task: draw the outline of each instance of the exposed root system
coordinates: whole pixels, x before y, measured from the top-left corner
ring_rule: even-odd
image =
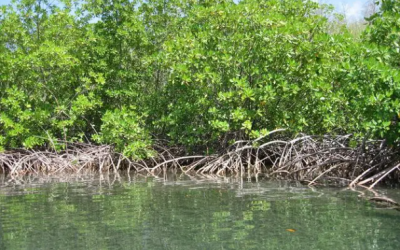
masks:
[[[214,155],[199,155],[185,156],[184,150],[156,145],[157,156],[147,160],[133,161],[113,151],[112,146],[97,146],[89,144],[68,144],[65,150],[61,152],[47,151],[17,150],[0,153],[0,168],[5,172],[15,175],[31,172],[43,172],[50,173],[64,171],[79,172],[83,170],[110,171],[116,171],[123,169],[153,173],[173,168],[181,170],[186,173],[193,172],[204,174],[237,174],[241,175],[259,173],[263,173],[271,178],[300,180],[312,185],[327,181],[336,183],[340,182],[350,186],[361,185],[372,188],[379,183],[400,183],[400,153],[397,147],[388,147],[384,141],[353,141],[351,135],[339,136],[314,136],[302,135],[290,140],[286,140],[282,129],[273,131],[266,135],[255,140],[243,141],[237,141],[222,153]]]
[[[400,183],[400,153],[396,147],[388,147],[384,140],[366,141],[352,141],[351,135],[339,136],[315,136],[301,135],[291,140],[284,140],[285,136],[280,134],[285,130],[281,129],[271,132],[267,135],[254,140],[246,141],[238,141],[224,152],[218,155],[206,156],[195,156],[174,158],[157,164],[149,170],[154,171],[173,164],[181,168],[183,172],[197,171],[197,173],[208,174],[212,173],[219,175],[229,173],[239,174],[264,173],[272,178],[300,180],[312,185],[327,181],[336,183],[340,182],[351,186],[358,185],[367,185],[372,188],[381,182]]]
[[[21,149],[0,153],[0,168],[5,172],[15,175],[34,172],[35,173],[53,173],[65,171],[79,172],[83,170],[92,169],[96,169],[100,170],[107,169],[111,166],[115,166],[114,154],[111,146],[97,146],[82,143],[66,144],[66,150],[60,151],[60,152],[45,150],[38,150],[40,151]]]

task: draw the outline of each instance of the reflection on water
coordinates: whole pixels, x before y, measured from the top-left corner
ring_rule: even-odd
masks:
[[[269,181],[262,178],[251,178],[199,176],[169,174],[161,177],[147,177],[136,175],[117,176],[113,175],[91,175],[60,177],[48,177],[28,176],[16,179],[0,176],[0,249],[281,249],[400,249],[400,212],[386,209],[378,209],[363,199],[358,197],[359,193],[338,189],[311,189],[296,183]],[[380,190],[389,194],[395,199],[400,200],[400,189]]]

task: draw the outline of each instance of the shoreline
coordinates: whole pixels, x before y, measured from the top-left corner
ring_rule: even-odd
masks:
[[[155,173],[145,172],[141,173],[137,172],[133,172],[129,173],[123,170],[115,172],[96,172],[89,170],[83,170],[81,173],[69,172],[66,176],[64,172],[52,173],[43,173],[39,172],[35,173],[31,172],[23,175],[11,175],[0,173],[0,186],[5,187],[10,187],[31,185],[57,183],[73,183],[77,182],[94,183],[100,183],[104,182],[111,186],[118,183],[142,181],[143,179],[152,178],[164,182],[179,181],[186,178],[195,182],[204,183],[205,180],[211,183],[237,183],[240,190],[245,182],[259,183],[266,182],[285,183],[284,185],[299,187],[307,187],[315,192],[317,189],[334,188],[341,192],[347,190],[358,194],[359,198],[372,204],[377,208],[395,210],[400,211],[400,202],[387,193],[386,188],[393,188],[391,187],[380,186],[376,189],[370,189],[368,186],[358,185],[352,187],[338,182],[333,183],[328,180],[324,180],[316,186],[309,186],[305,183],[297,180],[280,179],[271,179],[264,173],[257,173],[243,176],[230,174],[223,175],[192,173],[183,172],[178,169],[170,169],[166,171],[159,171]],[[399,189],[400,186],[394,188]]]

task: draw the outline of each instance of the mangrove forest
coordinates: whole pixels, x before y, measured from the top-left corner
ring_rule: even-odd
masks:
[[[376,12],[365,18],[363,31],[355,35],[341,15],[335,12],[333,6],[307,0],[14,0],[11,4],[0,6],[0,170],[15,176],[27,173],[79,172],[84,170],[155,172],[173,168],[187,173],[228,174],[264,173],[268,178],[299,180],[311,185],[326,181],[340,182],[350,186],[363,185],[372,188],[380,183],[400,184],[400,2],[396,0],[377,0]]]

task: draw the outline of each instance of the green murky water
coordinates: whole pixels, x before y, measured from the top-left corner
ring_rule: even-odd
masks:
[[[260,249],[327,249],[331,250],[342,249],[400,249],[400,211],[378,208],[359,197],[359,193],[337,189],[313,189],[294,183],[234,178],[196,177],[169,174],[165,177],[115,176],[81,176],[64,178],[42,178],[29,176],[22,179],[11,179],[0,176],[0,249]],[[400,189],[380,190],[395,199],[400,200]]]

